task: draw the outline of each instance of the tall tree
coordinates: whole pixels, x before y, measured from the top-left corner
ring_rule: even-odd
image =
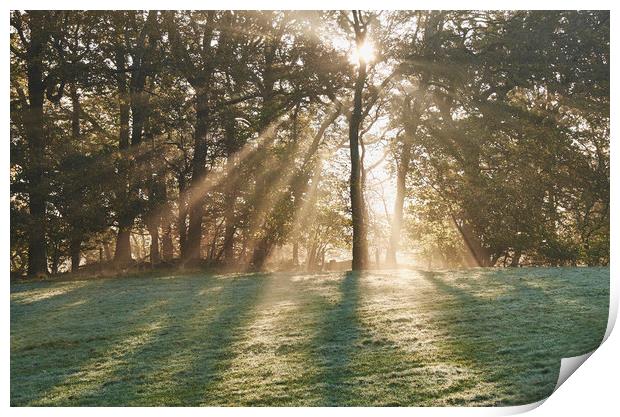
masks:
[[[128,12],[111,12],[114,30],[113,49],[113,57],[115,67],[112,71],[116,80],[119,105],[119,138],[118,147],[122,154],[119,164],[119,175],[123,176],[126,185],[117,198],[117,219],[118,229],[114,259],[117,265],[127,265],[132,259],[130,236],[134,221],[138,214],[139,198],[138,194],[140,161],[136,157],[138,147],[142,142],[145,120],[148,113],[148,97],[144,91],[148,77],[153,70],[151,61],[155,52],[158,35],[156,27],[158,11],[150,11],[145,14],[141,12],[130,11]]]
[[[23,109],[23,120],[24,132],[27,142],[28,159],[25,167],[26,171],[29,214],[28,253],[28,274],[33,276],[47,274],[46,241],[46,206],[48,198],[48,188],[46,170],[46,155],[47,141],[44,125],[44,102],[46,97],[53,100],[59,100],[64,88],[64,80],[60,80],[61,84],[54,93],[59,74],[54,74],[50,66],[50,41],[54,29],[55,15],[44,11],[29,11],[24,13],[14,10],[11,14],[11,51],[23,61],[26,69],[27,87],[27,103]]]
[[[349,122],[349,140],[351,165],[350,186],[351,210],[353,228],[352,257],[352,270],[357,271],[366,269],[368,265],[367,216],[364,199],[361,177],[361,170],[359,134],[360,124],[362,120],[362,108],[363,92],[367,74],[367,65],[366,58],[359,52],[353,99],[353,107]],[[370,20],[370,16],[366,16],[360,11],[352,11],[352,26],[354,31],[356,48],[360,50],[365,47]]]

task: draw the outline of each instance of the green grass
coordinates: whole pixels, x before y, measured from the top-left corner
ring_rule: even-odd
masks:
[[[527,268],[434,272],[399,271],[395,272],[300,274],[244,274],[143,277],[57,282],[32,282],[11,285],[11,405],[308,405],[400,405],[409,406],[452,405],[515,405],[537,401],[551,394],[557,380],[561,358],[579,355],[598,347],[605,331],[608,312],[609,268]]]

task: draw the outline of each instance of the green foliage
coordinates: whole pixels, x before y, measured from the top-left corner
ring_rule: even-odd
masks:
[[[595,258],[604,263],[605,243],[609,228],[609,148],[608,143],[609,67],[608,14],[593,12],[480,12],[474,21],[471,13],[438,12],[426,18],[422,40],[413,41],[412,51],[422,50],[409,58],[414,66],[408,75],[425,89],[417,94],[426,97],[425,107],[417,115],[421,121],[407,133],[415,143],[417,171],[413,175],[412,210],[423,214],[427,205],[447,205],[447,209],[430,221],[446,225],[452,217],[467,230],[462,237],[477,249],[480,264],[493,264],[501,257],[521,257],[533,263],[564,264],[592,264]],[[438,71],[439,64],[450,71]],[[591,238],[599,243],[592,249]],[[435,243],[443,236],[436,234]],[[591,90],[580,86],[591,85]]]
[[[55,272],[67,270],[69,257],[92,260],[130,234],[130,246],[159,245],[164,234],[175,255],[183,256],[190,233],[201,257],[212,263],[263,264],[277,247],[303,242],[306,252],[349,249],[351,230],[344,143],[350,118],[356,66],[350,62],[352,23],[345,12],[221,11],[14,11],[11,15],[11,127],[11,270],[24,275],[32,248]],[[608,264],[609,255],[609,13],[602,11],[396,11],[365,14],[375,52],[362,90],[361,141],[365,146],[364,177],[372,177],[373,153],[390,150],[391,176],[401,177],[411,243],[453,265],[464,264],[467,250],[484,266],[514,259],[533,264]],[[385,246],[393,212],[381,216],[371,207],[370,238],[378,253]],[[377,190],[368,190],[366,202],[370,207]],[[313,178],[323,178],[312,196]],[[323,168],[316,176],[313,168],[320,162]]]

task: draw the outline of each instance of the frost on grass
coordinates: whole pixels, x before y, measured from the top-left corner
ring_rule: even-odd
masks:
[[[556,381],[561,357],[580,355],[598,346],[606,328],[609,291],[609,268],[527,268],[504,270],[482,269],[443,272],[381,271],[366,273],[197,275],[12,285],[11,292],[11,405],[504,405],[534,402],[551,394]]]
[[[83,281],[79,281],[75,282],[60,283],[52,286],[44,286],[39,288],[35,287],[31,289],[25,289],[22,291],[16,291],[11,293],[11,302],[18,304],[29,304],[34,303],[52,298],[56,296],[62,295],[79,288],[87,283]]]

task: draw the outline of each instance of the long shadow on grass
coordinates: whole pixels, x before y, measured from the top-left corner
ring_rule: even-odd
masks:
[[[158,306],[158,299],[148,291],[122,290],[122,282],[101,281],[81,287],[68,294],[41,301],[29,306],[27,319],[20,315],[12,316],[11,389],[11,403],[15,405],[30,404],[34,405],[53,404],[60,402],[73,402],[78,399],[64,393],[61,387],[74,385],[74,376],[80,374],[88,364],[105,361],[111,350],[115,349],[129,336],[139,337],[143,328],[149,324],[150,311]],[[15,305],[12,312],[23,307]]]
[[[376,274],[362,274],[349,272],[338,286],[342,299],[334,306],[324,304],[317,325],[319,331],[311,349],[317,357],[319,371],[313,380],[315,386],[320,388],[320,398],[316,405],[323,406],[397,406],[428,405],[432,400],[449,394],[456,389],[466,388],[466,383],[450,384],[442,384],[434,380],[435,375],[423,373],[426,365],[419,356],[405,352],[381,333],[386,329],[372,329],[362,323],[362,316],[367,315],[373,304],[367,305],[368,300],[360,280],[366,278],[372,279]]]
[[[318,376],[318,382],[323,388],[321,406],[333,406],[344,405],[356,398],[353,392],[354,385],[353,374],[350,366],[355,349],[354,345],[360,336],[360,326],[357,313],[357,309],[359,301],[359,284],[360,274],[356,272],[347,272],[339,287],[341,298],[337,305],[331,308],[326,306],[324,318],[318,324],[319,332],[314,342],[314,349],[318,356],[319,366],[322,370]]]
[[[532,320],[538,323],[536,336],[557,342],[544,345],[550,354],[559,358],[581,355],[595,349],[600,343],[604,334],[608,312],[609,290],[609,278],[607,269],[607,279],[604,279],[605,268],[545,268],[509,269],[497,271],[486,271],[486,274],[509,290],[506,294],[493,302],[519,303],[523,300],[527,300],[528,313],[538,313],[538,320]],[[486,279],[482,281],[472,279],[468,283],[468,289],[475,293],[492,280]]]
[[[127,303],[126,308],[131,310],[144,299],[149,299],[153,307],[138,314],[138,320],[126,317],[127,310],[116,311],[116,316],[122,317],[122,321],[119,325],[120,336],[115,339],[116,343],[105,350],[100,348],[101,354],[81,367],[80,371],[67,380],[65,385],[71,386],[73,380],[78,376],[79,383],[73,383],[75,392],[67,399],[65,394],[62,405],[125,405],[124,396],[131,395],[136,389],[140,389],[144,369],[150,365],[149,358],[146,352],[158,351],[163,347],[170,349],[169,345],[161,343],[166,334],[178,327],[178,318],[183,318],[202,306],[195,301],[200,294],[208,291],[219,282],[211,277],[191,276],[189,277],[174,277],[163,279],[156,278],[138,282],[136,288],[131,289],[122,297],[117,296]]]
[[[497,298],[474,295],[488,279],[484,275],[477,281],[469,281],[467,290],[441,279],[439,274],[428,272],[422,275],[440,291],[449,296],[441,298],[436,307],[436,320],[448,329],[449,339],[445,342],[449,353],[480,370],[482,378],[498,387],[497,403],[504,405],[524,404],[542,399],[551,394],[557,380],[561,356],[566,356],[567,347],[579,343],[574,337],[584,337],[583,332],[570,334],[558,333],[557,329],[561,322],[575,319],[570,315],[557,317],[559,301],[551,297],[540,288],[529,285],[524,280],[512,280],[509,293]],[[595,341],[597,336],[589,334]]]
[[[584,354],[598,347],[602,340],[606,328],[609,303],[609,280],[602,279],[598,272],[605,269],[599,268],[538,268],[531,272],[527,270],[527,275],[509,280],[511,286],[518,293],[524,293],[532,296],[532,306],[540,311],[540,316],[546,319],[544,327],[541,332],[547,341],[551,339],[556,342],[545,346],[551,356],[558,358],[577,356]],[[574,277],[580,274],[587,274],[588,276]]]
[[[225,402],[212,388],[223,376],[235,355],[231,348],[235,341],[243,337],[243,328],[250,319],[265,278],[259,274],[249,276],[214,279],[214,283],[206,293],[185,294],[179,299],[167,326],[163,327],[152,342],[133,354],[127,366],[117,372],[106,386],[102,399],[106,405],[159,405],[192,406]]]
[[[15,323],[17,325],[25,327],[30,327],[42,324],[38,315],[62,314],[70,311],[72,307],[86,304],[90,302],[93,293],[92,289],[101,286],[93,282],[79,281],[77,282],[49,283],[37,283],[17,284],[11,286],[11,324]]]

